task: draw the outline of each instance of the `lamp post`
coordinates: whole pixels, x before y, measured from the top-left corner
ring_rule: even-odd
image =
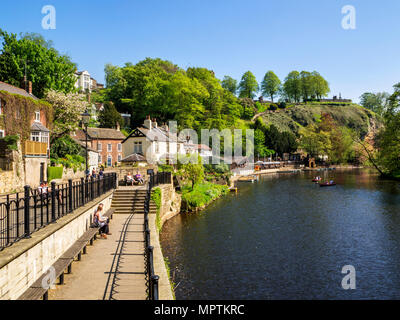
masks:
[[[88,135],[87,131],[88,125],[90,121],[91,116],[90,115],[87,110],[85,112],[81,114],[82,118],[82,121],[85,127],[85,133],[86,151],[86,168],[85,175],[87,178],[88,174]]]

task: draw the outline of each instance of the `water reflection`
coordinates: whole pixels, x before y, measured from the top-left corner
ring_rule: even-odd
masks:
[[[178,299],[333,299],[400,298],[400,278],[398,274],[400,234],[400,190],[396,182],[378,179],[378,175],[359,170],[349,171],[326,172],[324,178],[334,178],[338,183],[337,187],[323,188],[310,182],[313,174],[279,175],[264,176],[258,184],[241,184],[239,193],[230,195],[214,203],[198,215],[180,215],[167,222],[164,226],[161,238],[164,253],[170,260],[174,282],[178,284],[176,295]],[[355,265],[357,273],[357,290],[346,291],[341,288],[341,268],[347,264]]]

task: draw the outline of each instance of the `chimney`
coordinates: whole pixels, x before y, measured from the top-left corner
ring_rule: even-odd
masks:
[[[153,118],[152,122],[152,126],[155,128],[157,128],[157,123],[156,118]]]
[[[119,131],[120,131],[120,125],[118,121],[116,125],[116,130]]]
[[[31,96],[32,94],[32,83],[30,80],[28,83],[28,92]]]
[[[144,127],[145,127],[150,130],[152,129],[152,122],[150,116],[147,116],[144,122]]]
[[[164,122],[164,127],[167,132],[169,131],[169,127],[168,127],[167,123]]]

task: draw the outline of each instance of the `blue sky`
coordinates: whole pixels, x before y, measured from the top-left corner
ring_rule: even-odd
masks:
[[[246,0],[106,0],[1,0],[0,15],[0,27],[9,32],[38,32],[54,42],[56,49],[69,55],[78,65],[79,70],[87,70],[100,82],[104,81],[104,64],[109,63],[122,66],[125,62],[137,62],[147,57],[158,57],[169,60],[182,67],[197,66],[212,69],[221,80],[227,74],[239,80],[243,73],[250,69],[260,82],[266,71],[272,70],[282,79],[292,70],[317,70],[329,81],[332,95],[341,92],[343,96],[358,101],[358,97],[365,91],[392,91],[392,85],[400,81],[400,18],[400,1],[396,0],[303,0]],[[43,30],[41,26],[43,15],[40,11],[44,5],[53,5],[56,9],[56,30]],[[353,5],[356,10],[356,30],[344,30],[341,25],[343,15],[340,10],[346,5]]]

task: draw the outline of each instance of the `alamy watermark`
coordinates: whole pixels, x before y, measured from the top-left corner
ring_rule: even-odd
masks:
[[[41,13],[45,15],[42,19],[42,28],[45,30],[52,30],[56,29],[56,10],[54,6],[52,5],[47,5],[42,7]]]
[[[350,265],[344,265],[342,269],[342,274],[346,274],[343,278],[341,284],[343,289],[346,290],[352,289],[352,290],[356,289],[356,271],[354,266]]]
[[[356,10],[354,6],[350,5],[347,5],[342,7],[342,14],[345,16],[342,18],[341,25],[344,30],[355,30],[356,28]]]

